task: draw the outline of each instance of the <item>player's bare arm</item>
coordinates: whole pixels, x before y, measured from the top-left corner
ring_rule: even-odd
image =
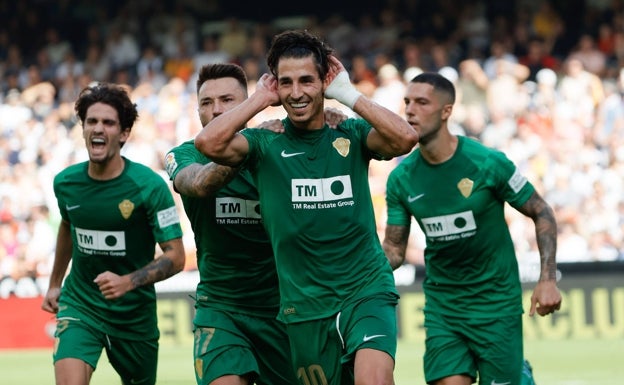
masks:
[[[238,173],[238,169],[227,166],[223,166],[215,163],[210,163],[205,165],[197,164],[190,165],[181,170],[176,176],[174,180],[174,184],[175,188],[179,193],[189,197],[202,198],[214,195],[218,190],[230,182]]]
[[[59,226],[57,237],[55,255],[52,271],[50,277],[48,289],[44,298],[42,305],[42,309],[55,314],[58,310],[58,302],[61,290],[61,286],[71,259],[73,246],[73,242],[71,236],[71,226],[68,221],[62,220]]]
[[[393,270],[394,270],[401,266],[405,260],[408,241],[410,230],[410,226],[386,225],[384,241],[382,245],[387,258]]]
[[[535,225],[536,238],[541,260],[541,268],[540,281],[545,280],[556,280],[556,257],[557,235],[557,229],[556,220],[552,209],[536,191],[526,203],[520,207],[519,211],[532,219]]]
[[[211,120],[197,135],[194,142],[197,149],[212,160],[223,165],[236,166],[241,164],[249,150],[249,144],[246,138],[238,133],[253,116],[270,106],[279,103],[279,97],[277,93],[277,83],[275,77],[264,73],[257,84],[255,92],[241,104]]]
[[[353,109],[357,114],[370,123],[373,127],[367,138],[367,144],[370,150],[387,158],[409,153],[418,142],[418,134],[404,118],[360,94],[350,82],[347,72],[341,62],[335,56],[329,56],[329,70],[326,80],[326,97],[335,99]]]
[[[163,254],[139,270],[123,276],[107,271],[100,274],[93,280],[95,282],[106,299],[114,299],[122,296],[129,291],[141,286],[154,283],[168,278],[179,272],[183,269],[185,261],[185,253],[181,237],[172,240],[160,243]]]
[[[541,316],[553,313],[560,309],[562,300],[561,295],[557,287],[556,276],[556,251],[557,231],[556,220],[552,209],[537,192],[534,192],[527,202],[518,210],[534,220],[536,236],[540,256],[541,274],[531,297],[531,307],[528,315],[533,316],[536,312]]]

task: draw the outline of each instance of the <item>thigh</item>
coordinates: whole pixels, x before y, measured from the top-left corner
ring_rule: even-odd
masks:
[[[371,349],[386,352],[394,361],[397,345],[397,324],[396,307],[398,303],[396,295],[386,293],[382,293],[359,301],[352,305],[345,307],[339,316],[338,327],[346,342],[346,353],[343,358],[343,362],[353,361],[356,352],[361,349]]]
[[[387,383],[392,381],[394,362],[397,346],[397,320],[396,316],[397,296],[387,293],[380,293],[348,306],[341,312],[339,320],[339,329],[346,341],[345,353],[342,358],[343,370],[349,371],[357,382],[362,384],[371,383]]]
[[[92,369],[96,368],[104,346],[106,335],[100,331],[86,324],[78,318],[68,317],[62,317],[57,319],[57,324],[55,332],[55,341],[53,355],[53,359],[54,363],[67,358],[72,358],[80,360],[88,364]]]
[[[325,318],[325,319],[302,322],[285,325],[291,346],[293,367],[299,384],[304,385],[316,384],[331,385],[338,385],[342,383],[342,365],[341,360],[343,353],[343,342],[337,330],[335,317]]]
[[[154,385],[156,381],[158,358],[158,339],[138,340],[131,340],[109,337],[110,342],[106,347],[106,351],[111,365],[120,376],[122,380],[123,384]]]
[[[473,381],[477,377],[477,365],[466,339],[462,332],[462,328],[458,328],[456,324],[451,322],[448,317],[436,314],[426,313],[424,326],[426,330],[425,349],[423,360],[425,379],[427,383],[432,383],[437,380],[448,377],[458,375],[469,376]]]
[[[465,333],[469,338],[470,347],[477,359],[480,384],[505,383],[512,385],[520,385],[523,366],[523,349],[522,322],[521,315],[484,320],[468,320]]]
[[[256,380],[257,385],[292,385],[296,383],[296,379],[293,368],[291,358],[291,350],[285,326],[283,323],[273,318],[268,318],[248,316],[243,315],[238,317],[239,321],[243,323],[239,327],[243,329],[246,335],[251,342],[258,365],[260,374]]]
[[[252,344],[243,331],[239,329],[233,315],[215,309],[202,308],[197,311],[202,313],[195,320],[201,319],[201,325],[195,323],[194,330],[194,347],[193,352],[195,364],[195,371],[197,384],[206,385],[218,378],[228,375],[235,375],[246,378],[253,382],[260,372],[254,353]]]

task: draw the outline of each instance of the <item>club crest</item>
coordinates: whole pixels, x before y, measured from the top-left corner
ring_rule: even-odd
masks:
[[[473,181],[467,178],[463,178],[458,182],[457,186],[461,194],[466,198],[467,198],[471,195],[474,183]]]
[[[332,144],[333,146],[341,156],[346,157],[347,157],[349,153],[350,141],[349,139],[341,138],[337,138]]]
[[[134,205],[130,200],[126,199],[125,199],[121,202],[120,202],[118,206],[121,213],[124,219],[128,219],[131,215],[134,209]]]

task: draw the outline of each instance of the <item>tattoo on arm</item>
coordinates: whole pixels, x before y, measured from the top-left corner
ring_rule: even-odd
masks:
[[[383,243],[383,248],[387,258],[393,270],[394,270],[401,266],[405,259],[407,246],[410,230],[410,226],[386,225],[385,236]]]
[[[175,267],[173,261],[167,256],[167,252],[174,249],[172,246],[165,246],[163,249],[164,254],[155,259],[145,266],[132,274],[131,278],[134,288],[164,280],[177,273],[178,271]]]
[[[533,219],[535,226],[536,240],[540,255],[540,260],[541,270],[540,281],[555,280],[556,276],[557,225],[553,210],[539,194],[534,193],[528,201],[518,210],[525,215]]]
[[[187,167],[180,171],[176,176],[174,182],[175,188],[182,194],[193,197],[206,197],[212,195],[221,188],[231,181],[238,172],[239,169],[212,163],[206,165],[194,164]]]

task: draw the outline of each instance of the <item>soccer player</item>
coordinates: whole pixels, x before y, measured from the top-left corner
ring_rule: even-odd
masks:
[[[268,56],[268,65],[272,73],[261,77],[254,94],[238,106],[212,120],[195,138],[195,146],[215,162],[249,170],[258,189],[263,220],[274,250],[280,286],[280,320],[286,323],[294,367],[300,384],[391,384],[393,380],[394,357],[396,350],[396,308],[398,297],[392,273],[378,238],[368,182],[368,166],[371,158],[386,159],[409,152],[418,141],[417,133],[400,116],[375,103],[355,90],[343,65],[332,53],[332,49],[315,36],[305,31],[286,31],[274,37]],[[289,116],[283,120],[285,132],[281,134],[255,129],[240,130],[249,119],[269,106],[281,104]],[[345,120],[334,129],[328,128],[323,113],[324,97],[336,99],[363,118]]]
[[[123,88],[108,83],[84,88],[75,104],[75,110],[83,126],[83,135],[90,160],[67,167],[54,178],[54,190],[62,218],[58,232],[55,256],[48,289],[42,305],[42,309],[56,314],[57,321],[53,359],[57,384],[84,385],[89,383],[103,349],[124,384],[152,385],[156,383],[159,331],[157,325],[155,283],[182,271],[185,260],[182,232],[173,198],[165,180],[149,168],[125,158],[120,153],[138,116],[137,109]],[[156,242],[163,254],[155,258]],[[63,282],[70,261],[71,271]]]
[[[501,152],[487,148],[476,141],[463,136],[451,135],[447,125],[455,99],[455,88],[449,81],[437,73],[422,73],[408,83],[405,98],[407,122],[419,133],[419,147],[399,164],[389,175],[386,188],[387,210],[387,224],[383,246],[393,268],[399,267],[404,262],[411,216],[415,217],[426,238],[425,258],[426,276],[423,285],[426,302],[424,311],[426,334],[424,361],[424,372],[427,383],[434,385],[470,385],[478,376],[480,384],[520,385],[523,368],[522,297],[517,261],[512,240],[504,216],[505,202],[534,221],[541,262],[541,275],[531,298],[530,316],[537,312],[541,316],[556,312],[562,303],[556,280],[556,224],[553,211],[511,161]]]
[[[196,291],[196,313],[194,319],[194,353],[197,385],[234,385],[245,384],[290,385],[296,382],[290,359],[290,349],[284,325],[276,319],[279,306],[278,282],[272,248],[262,224],[256,187],[248,171],[218,165],[212,162],[195,148],[194,140],[189,140],[174,148],[166,155],[165,166],[175,189],[181,196],[185,211],[190,220],[195,240],[200,281]],[[216,117],[242,103],[247,97],[247,80],[243,69],[238,64],[209,64],[200,69],[197,82],[198,110],[202,127]]]

